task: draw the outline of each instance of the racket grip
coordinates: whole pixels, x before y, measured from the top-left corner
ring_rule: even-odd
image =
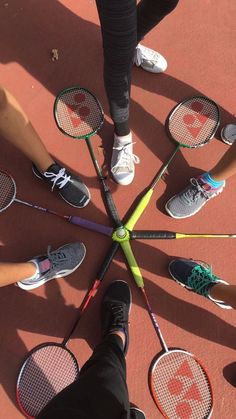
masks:
[[[133,275],[134,279],[136,283],[139,288],[143,288],[144,287],[144,283],[143,278],[135,258],[129,241],[125,241],[120,243],[121,246],[126,258],[131,271]]]
[[[71,216],[68,221],[71,223],[90,230],[99,232],[100,233],[109,236],[111,236],[113,231],[113,228],[109,227],[84,219],[80,217],[75,216]]]
[[[98,273],[97,274],[97,279],[100,281],[102,281],[106,272],[108,269],[119,247],[119,243],[117,242],[113,242],[112,245],[109,250]]]
[[[109,188],[105,185],[104,186],[104,195],[108,210],[109,210],[109,214],[111,217],[116,227],[118,227],[122,226],[122,223],[119,216],[113,199]]]
[[[151,198],[153,193],[153,189],[149,189],[146,193],[142,198],[126,224],[125,225],[126,228],[130,231],[132,231],[136,223],[144,211],[148,204]]]
[[[174,232],[168,231],[162,230],[164,231],[158,231],[152,230],[148,231],[144,231],[140,230],[142,231],[134,231],[130,233],[131,240],[132,239],[176,239],[176,233]]]

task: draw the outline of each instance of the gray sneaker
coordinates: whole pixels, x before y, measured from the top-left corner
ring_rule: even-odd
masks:
[[[54,251],[51,251],[50,245],[48,248],[47,255],[37,256],[29,261],[35,264],[36,268],[36,272],[34,276],[28,279],[21,281],[17,282],[19,287],[26,290],[30,290],[38,287],[42,285],[48,281],[55,278],[64,277],[70,274],[76,270],[80,265],[84,259],[86,253],[86,249],[83,243],[77,242],[75,243],[67,244],[61,247]]]
[[[179,219],[189,217],[195,214],[212,198],[216,196],[223,191],[225,185],[225,181],[222,187],[217,188],[213,188],[210,184],[203,182],[200,177],[196,179],[194,178],[190,179],[190,185],[181,192],[173,197],[166,203],[165,208],[167,212],[171,217]]]

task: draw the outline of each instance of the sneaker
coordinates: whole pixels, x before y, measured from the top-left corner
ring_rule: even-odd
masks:
[[[209,292],[212,286],[218,283],[229,285],[229,284],[216,276],[212,272],[211,267],[207,263],[203,262],[198,263],[191,259],[177,259],[171,261],[169,265],[169,272],[172,277],[177,283],[191,291],[206,297],[212,301],[217,305],[222,308],[227,309],[233,308],[222,301],[216,300],[210,296]]]
[[[146,417],[143,411],[136,407],[131,407],[130,410],[130,418],[133,419],[146,419]]]
[[[131,302],[132,297],[131,292],[129,286],[126,282],[119,280],[112,282],[106,291],[102,302],[101,311],[102,333],[103,337],[111,333],[116,331],[120,331],[124,332],[126,338],[124,348],[124,354],[126,354],[128,349],[129,342],[128,321],[132,303]]]
[[[34,276],[25,280],[17,282],[19,287],[26,290],[30,290],[38,287],[42,285],[48,281],[55,278],[64,277],[70,274],[76,270],[80,265],[84,259],[86,253],[86,249],[83,243],[77,242],[75,243],[67,244],[61,247],[54,251],[51,251],[50,245],[48,248],[47,255],[36,256],[36,257],[29,261],[35,264],[36,268],[36,272]]]
[[[44,173],[41,173],[33,163],[32,167],[33,173],[39,178],[47,181],[52,186],[51,189],[53,192],[54,188],[58,190],[61,197],[69,204],[74,207],[81,208],[85,207],[89,202],[91,198],[89,190],[78,175],[75,175],[66,169],[61,167],[59,164],[55,163],[50,166]]]
[[[133,147],[132,136],[130,133],[130,139],[127,140],[127,143],[122,144],[115,134],[112,156],[111,161],[111,171],[114,179],[118,184],[123,185],[129,185],[133,181],[135,173],[135,164],[139,164],[140,160],[133,152]]]
[[[223,142],[229,145],[231,145],[235,142],[236,138],[236,124],[228,124],[222,128],[221,133],[221,138]]]
[[[224,181],[223,185],[217,188],[212,187],[211,185],[202,181],[200,176],[196,179],[194,178],[190,179],[190,185],[181,192],[173,197],[166,203],[165,208],[167,212],[171,217],[179,219],[189,217],[197,213],[208,201],[222,192],[225,185]]]
[[[165,58],[159,53],[155,51],[140,44],[138,44],[136,48],[134,58],[134,62],[136,66],[140,66],[145,70],[149,72],[156,73],[160,73],[164,72],[167,68],[167,62]]]

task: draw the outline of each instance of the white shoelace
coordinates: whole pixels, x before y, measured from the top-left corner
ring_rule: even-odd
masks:
[[[57,186],[61,189],[70,181],[71,177],[71,176],[66,174],[65,168],[61,168],[57,174],[56,174],[52,172],[44,172],[44,176],[47,178],[49,178],[53,183],[51,190],[53,191],[54,187]]]
[[[136,65],[139,66],[142,64],[143,60],[153,61],[151,62],[156,63],[157,63],[159,58],[159,54],[155,51],[142,46],[137,46],[136,51],[135,58],[134,60]]]
[[[135,164],[141,163],[139,157],[131,152],[128,148],[131,145],[136,143],[134,142],[132,142],[127,144],[114,147],[113,146],[113,150],[117,150],[119,152],[117,162],[112,168],[110,172],[115,173],[117,168],[123,168],[127,167],[129,169],[132,162]]]

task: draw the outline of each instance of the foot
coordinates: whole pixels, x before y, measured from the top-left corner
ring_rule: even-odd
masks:
[[[146,419],[146,417],[143,411],[136,407],[131,407],[130,410],[130,418],[133,419]]]
[[[34,263],[36,268],[36,272],[34,276],[26,279],[17,283],[19,287],[26,290],[30,290],[38,287],[42,285],[48,281],[55,278],[64,277],[70,274],[76,270],[80,265],[84,259],[86,253],[86,249],[83,243],[77,242],[78,243],[73,243],[62,246],[55,251],[51,251],[49,246],[47,255],[43,255],[33,258],[30,262]]]
[[[229,145],[231,145],[235,142],[236,138],[236,124],[228,124],[222,128],[221,133],[221,137],[222,141]]]
[[[128,323],[129,315],[131,307],[131,292],[129,287],[127,283],[123,281],[118,280],[111,283],[104,295],[101,308],[102,334],[104,336],[119,331],[124,333],[125,339],[124,350],[124,354],[126,354],[128,349],[129,340]]]
[[[138,44],[135,51],[134,62],[136,66],[140,66],[145,70],[149,72],[156,73],[160,73],[164,72],[167,68],[167,62],[163,56],[159,53],[155,51],[140,44]]]
[[[222,301],[218,301],[211,297],[210,292],[211,287],[216,284],[220,283],[228,285],[228,283],[217,277],[213,274],[209,265],[202,262],[199,263],[191,259],[177,259],[171,261],[169,265],[169,272],[172,277],[177,283],[191,291],[206,297],[222,308],[231,309],[232,307],[226,304]]]
[[[114,135],[114,142],[111,163],[111,171],[114,179],[118,184],[123,185],[129,185],[133,181],[135,173],[135,164],[139,164],[140,160],[134,153],[133,155],[133,148],[132,135],[131,133],[126,136],[120,137]]]
[[[208,201],[222,192],[225,185],[224,180],[221,187],[214,187],[208,183],[205,182],[201,176],[196,179],[194,178],[190,179],[190,185],[181,192],[173,197],[166,203],[165,208],[167,212],[171,217],[179,219],[189,217],[197,213]]]
[[[57,189],[62,199],[72,206],[79,208],[85,207],[89,202],[91,197],[88,189],[79,176],[73,174],[66,169],[55,163],[50,166],[44,173],[41,173],[33,163],[32,168],[33,172],[38,178],[43,179],[47,182],[52,186],[51,190]]]

